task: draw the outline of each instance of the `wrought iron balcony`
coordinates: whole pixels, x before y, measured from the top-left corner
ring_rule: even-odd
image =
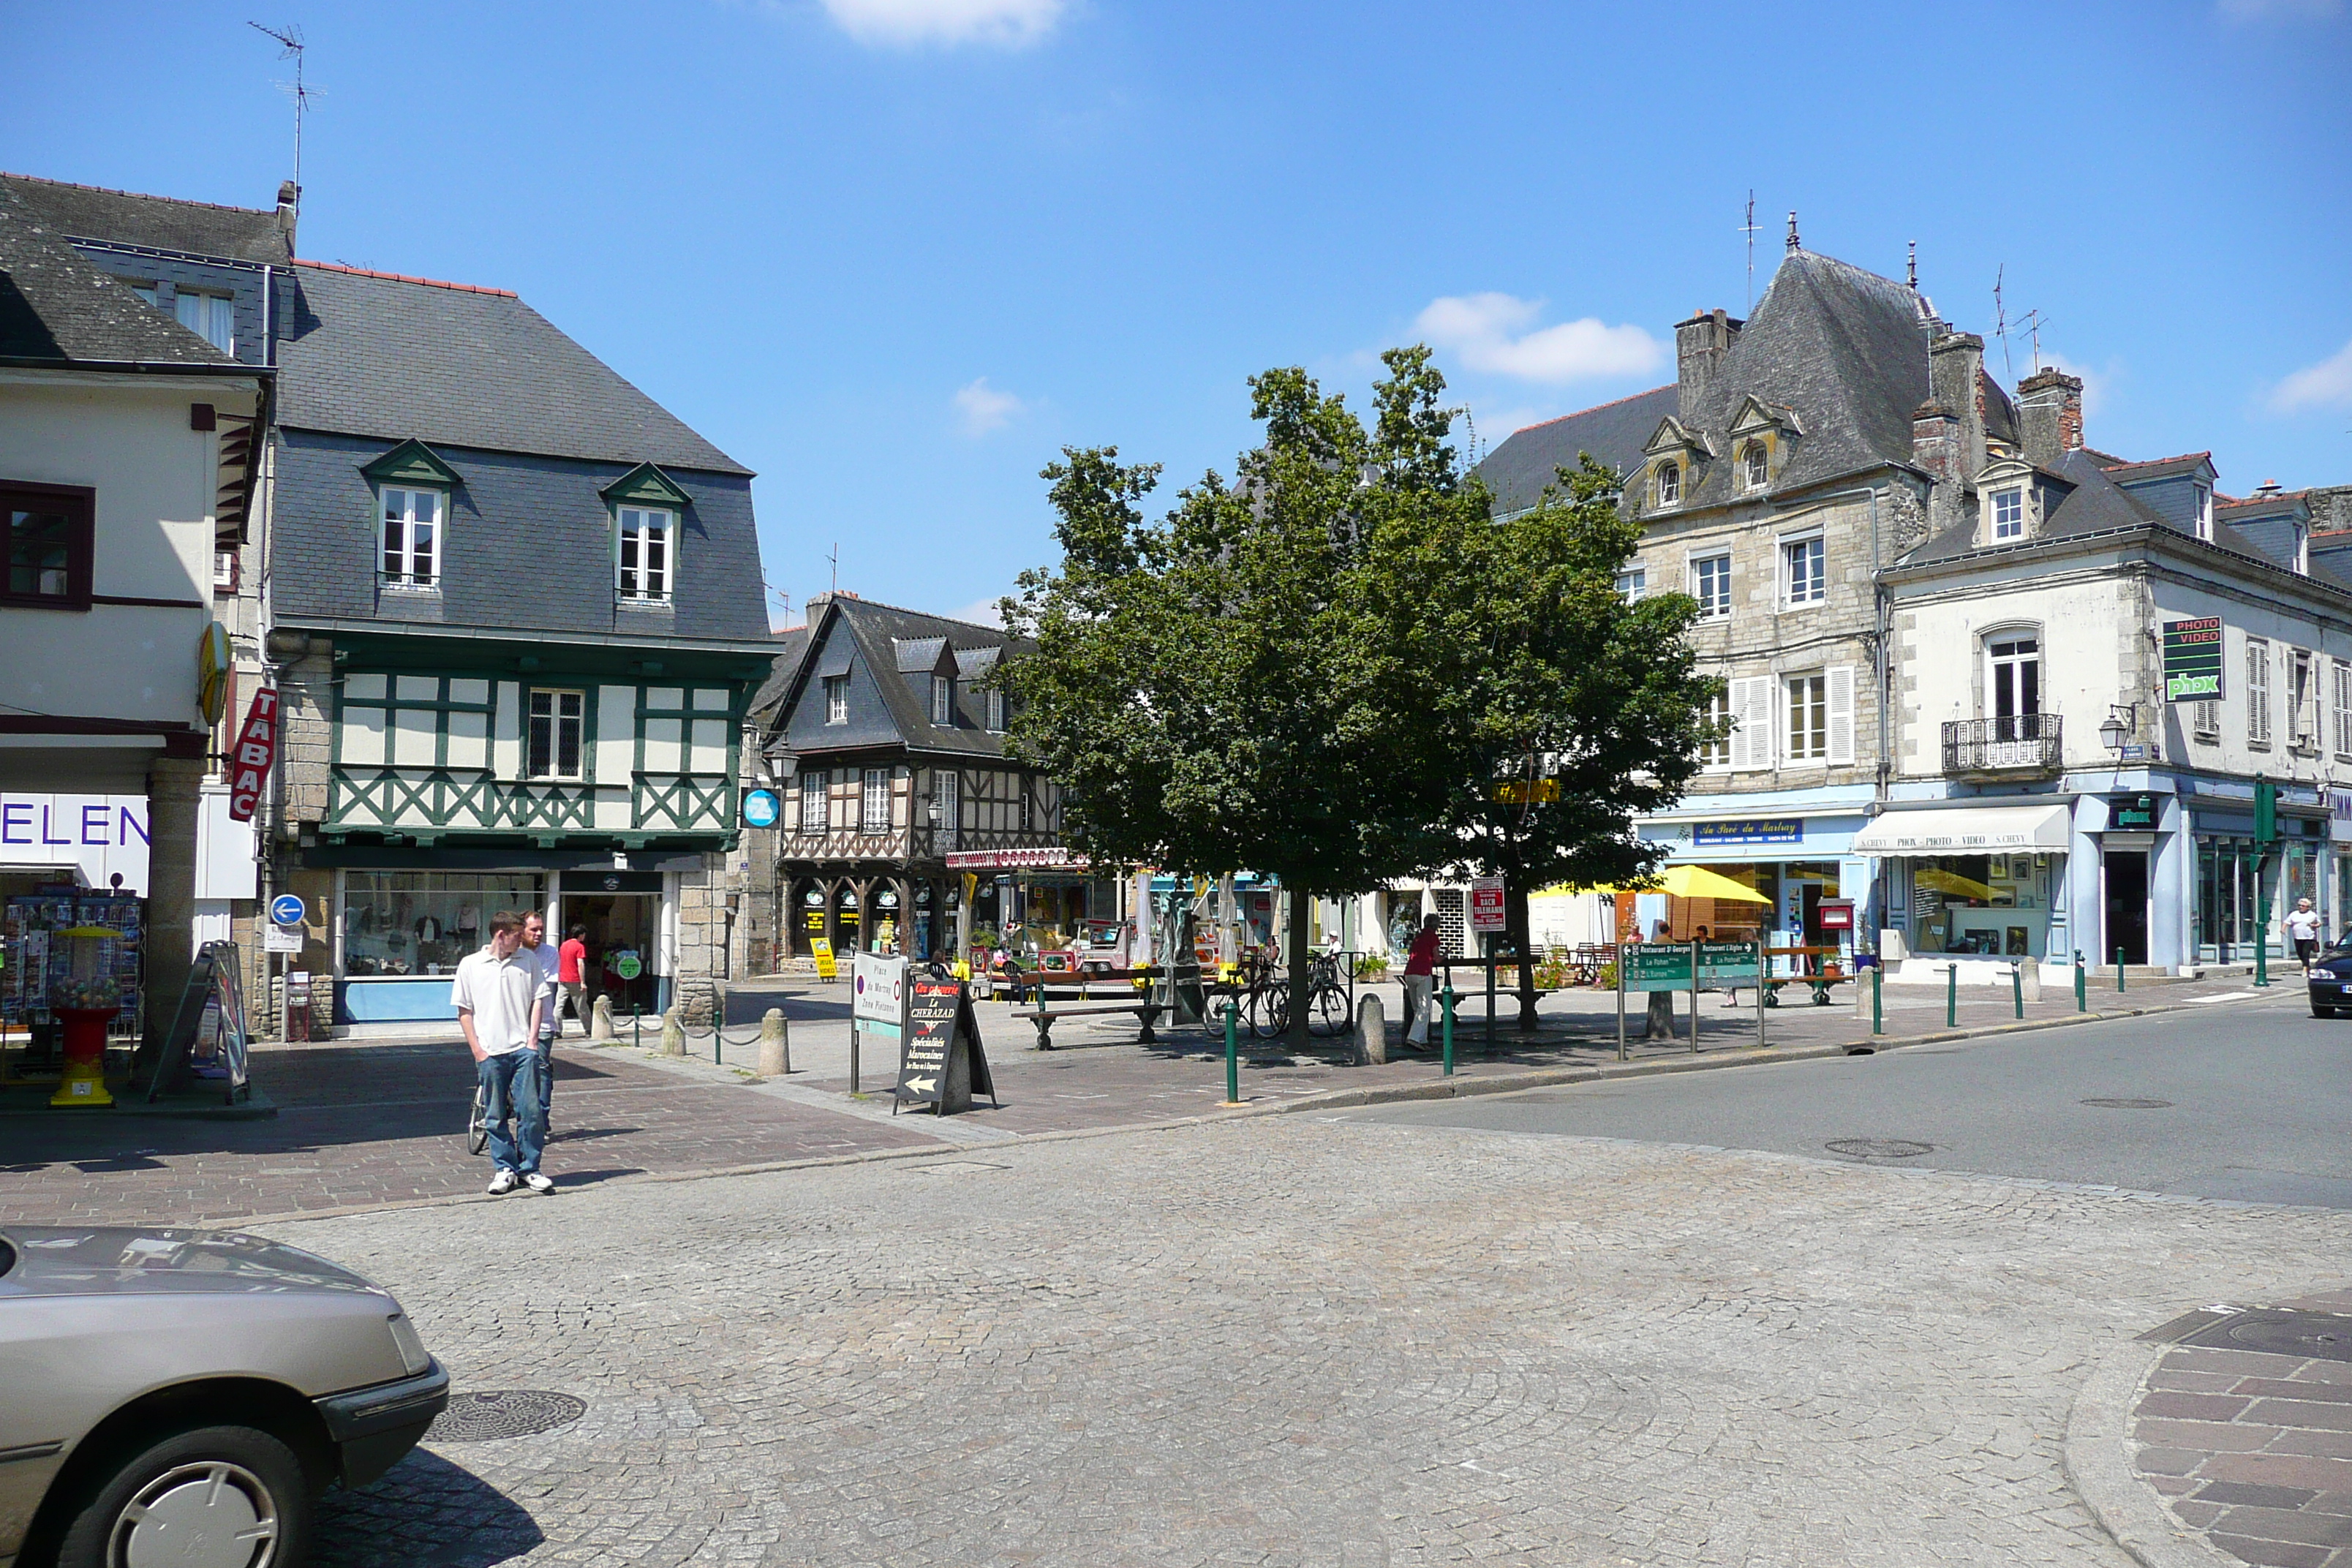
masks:
[[[2058,713],[2042,713],[1945,722],[1942,727],[1943,771],[1947,773],[2016,773],[2056,772],[2063,766],[2062,721]]]

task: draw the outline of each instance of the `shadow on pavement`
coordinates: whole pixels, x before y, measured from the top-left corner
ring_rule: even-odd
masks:
[[[364,1491],[331,1490],[321,1500],[311,1563],[330,1568],[485,1568],[523,1556],[544,1542],[544,1535],[529,1513],[478,1476],[436,1453],[419,1447]]]

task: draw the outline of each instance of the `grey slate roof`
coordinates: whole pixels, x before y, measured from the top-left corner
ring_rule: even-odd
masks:
[[[919,752],[996,757],[1003,755],[1003,738],[984,729],[976,693],[958,689],[956,722],[944,727],[930,723],[927,681],[920,694],[911,676],[927,676],[934,664],[928,662],[909,671],[900,663],[899,649],[913,642],[952,649],[961,669],[968,651],[985,651],[991,669],[1003,654],[1023,652],[1030,646],[997,629],[839,595],[811,617],[808,647],[824,651],[814,658],[805,648],[778,657],[777,678],[761,689],[768,724],[803,755],[822,756],[827,749],[900,745]],[[822,699],[809,694],[815,677],[850,668],[838,657],[844,651],[854,653],[851,722],[847,728],[824,725],[815,706]],[[882,705],[874,723],[864,722],[858,709],[866,680]],[[783,669],[788,658],[795,667],[789,674]]]
[[[0,188],[6,188],[40,226],[60,236],[262,264],[286,265],[291,258],[287,237],[273,209],[250,209],[155,196],[15,174],[0,174]]]
[[[929,673],[937,668],[941,652],[948,646],[945,637],[924,637],[908,638],[894,638],[897,668],[901,673]]]
[[[1491,451],[1475,470],[1493,492],[1496,515],[1505,515],[1532,507],[1545,489],[1554,484],[1557,468],[1577,467],[1580,452],[1588,452],[1603,464],[1623,473],[1643,462],[1643,448],[1663,418],[1675,412],[1678,388],[1670,384],[1517,430]]]
[[[278,422],[288,427],[425,441],[472,448],[692,469],[742,476],[750,473],[510,293],[304,262],[295,268],[299,294],[280,352],[283,388]]]
[[[251,373],[202,338],[146,303],[128,287],[100,271],[29,214],[9,186],[0,183],[0,356],[66,363],[131,363],[221,367],[228,372]]]
[[[804,625],[775,633],[778,649],[770,675],[756,690],[748,708],[749,720],[764,729],[769,725],[807,656],[810,645],[810,629]]]
[[[2073,488],[2046,518],[2037,538],[2048,540],[2142,525],[2166,525],[2161,515],[2110,480],[2096,459],[2079,448],[2064,454],[2042,470]],[[1958,559],[1973,552],[1978,519],[1972,508],[1964,521],[1919,544],[1903,557],[1899,565],[1913,566]]]

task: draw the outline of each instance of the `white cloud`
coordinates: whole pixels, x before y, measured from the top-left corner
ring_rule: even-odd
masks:
[[[957,609],[943,612],[944,617],[996,629],[1002,626],[1002,615],[999,607],[1000,596],[992,596]]]
[[[2347,343],[2328,359],[2289,374],[2273,392],[2271,400],[2273,409],[2286,414],[2315,406],[2352,406],[2352,341]]]
[[[2083,396],[2085,419],[2095,416],[2107,407],[2115,387],[2125,377],[2115,362],[2103,368],[2095,368],[2044,349],[2040,356],[2044,363],[2082,379],[2084,384]]]
[[[1544,301],[1524,300],[1497,291],[1434,300],[1416,319],[1416,329],[1437,347],[1453,351],[1467,369],[1548,384],[1649,373],[1664,362],[1664,347],[1642,328],[1630,325],[1611,327],[1593,317],[1537,328]]]
[[[976,438],[1005,426],[1026,410],[1024,402],[1014,395],[992,388],[983,375],[956,391],[951,401],[958,411],[964,434]]]
[[[1017,47],[1038,41],[1053,29],[1066,10],[1067,0],[823,0],[827,14],[849,35],[863,43],[900,47],[974,43]]]
[[[2342,14],[2345,0],[2217,0],[2217,11],[2223,16],[2233,21],[2250,22],[2277,20],[2324,19]]]

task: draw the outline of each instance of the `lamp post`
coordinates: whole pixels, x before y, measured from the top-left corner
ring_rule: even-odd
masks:
[[[2124,748],[2137,730],[2137,701],[2126,704],[2110,704],[2108,716],[2098,730],[2104,746],[2116,755],[2119,762]]]

